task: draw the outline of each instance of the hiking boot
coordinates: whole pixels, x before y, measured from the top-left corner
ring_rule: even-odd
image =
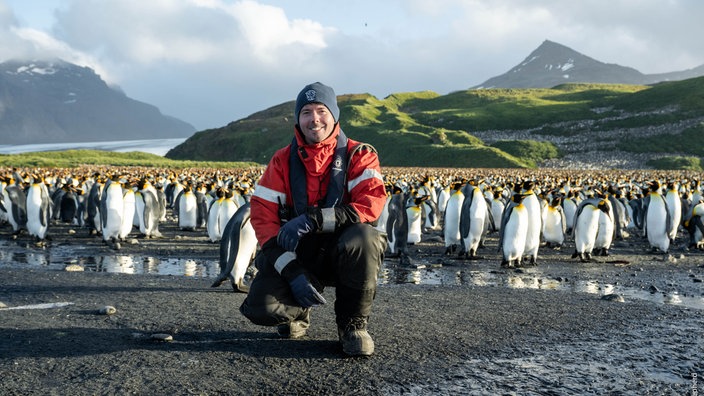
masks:
[[[304,313],[295,320],[288,323],[281,324],[277,326],[277,334],[282,338],[292,339],[296,339],[301,338],[305,336],[306,332],[310,325],[310,309],[306,309]]]
[[[343,352],[349,356],[369,356],[373,354],[374,350],[374,344],[373,340],[366,329],[367,319],[363,317],[354,317],[349,320],[345,326],[338,326],[338,332],[339,340],[342,346]]]

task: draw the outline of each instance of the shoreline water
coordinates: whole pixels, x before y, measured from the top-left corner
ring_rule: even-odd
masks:
[[[56,143],[31,144],[17,145],[0,145],[0,154],[17,154],[31,152],[56,151],[61,151],[79,149],[90,149],[120,152],[125,152],[138,151],[163,156],[172,148],[184,142],[188,138],[172,138],[170,139],[152,139],[136,140],[114,141],[88,142]]]

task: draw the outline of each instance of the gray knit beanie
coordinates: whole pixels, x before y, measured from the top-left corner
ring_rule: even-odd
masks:
[[[337,104],[337,98],[333,89],[319,82],[306,85],[297,96],[294,114],[297,125],[301,109],[307,104],[312,103],[321,103],[326,106],[331,113],[336,123],[339,118],[339,108]]]

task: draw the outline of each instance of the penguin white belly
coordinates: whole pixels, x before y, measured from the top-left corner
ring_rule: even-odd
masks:
[[[441,214],[445,212],[447,207],[448,201],[450,197],[449,191],[448,191],[444,189],[438,195],[438,199],[437,206],[438,210]]]
[[[137,220],[137,224],[139,228],[141,234],[146,234],[146,230],[144,220],[144,215],[145,205],[144,201],[143,196],[140,192],[135,192],[135,209]]]
[[[208,213],[207,230],[208,236],[211,242],[216,242],[220,240],[222,235],[222,229],[220,229],[219,216],[219,212],[221,205],[222,200],[218,200],[213,202],[210,207]]]
[[[132,230],[134,226],[134,220],[136,209],[136,202],[134,192],[131,190],[127,190],[123,196],[123,216],[119,235],[122,240],[127,237]]]
[[[658,198],[651,198],[646,216],[646,221],[647,237],[651,246],[657,248],[663,252],[667,252],[669,248],[670,239],[667,228],[667,209],[663,200]]]
[[[524,207],[514,207],[508,220],[502,230],[502,249],[504,262],[512,262],[516,261],[520,262],[524,254],[526,241],[525,237],[528,230],[528,214]]]
[[[587,253],[591,254],[594,248],[596,237],[598,231],[599,219],[598,213],[599,209],[591,205],[584,207],[581,213],[577,219],[574,232],[575,236],[575,248],[578,253]]]
[[[193,193],[189,192],[182,195],[179,201],[178,226],[182,230],[195,230],[197,221],[197,204],[195,196]]]
[[[546,242],[553,244],[562,245],[564,241],[564,235],[563,230],[562,217],[558,211],[551,207],[547,209],[547,210],[543,227],[543,236]]]
[[[537,257],[540,240],[541,220],[541,215],[540,204],[537,198],[533,193],[524,199],[523,203],[526,208],[528,217],[528,224],[525,245],[525,250],[524,254],[533,257]]]
[[[42,209],[42,190],[41,186],[37,184],[33,184],[29,189],[27,194],[26,201],[27,222],[26,227],[29,234],[43,240],[48,228],[48,217],[46,211]]]
[[[681,221],[682,213],[682,204],[680,199],[677,193],[668,193],[666,196],[667,206],[669,213],[671,221],[671,229],[667,231],[669,236],[671,240],[674,240],[676,237],[679,225]]]
[[[105,201],[105,207],[106,213],[101,215],[105,220],[102,224],[103,239],[108,240],[119,237],[122,225],[123,214],[124,206],[122,190],[119,184],[112,184],[103,192],[106,194]]]
[[[220,238],[222,238],[222,233],[227,225],[229,221],[236,212],[238,208],[237,204],[233,200],[229,199],[225,199],[222,204],[219,210],[218,217],[219,226],[220,234]]]
[[[450,198],[447,203],[444,216],[444,237],[445,247],[456,245],[460,243],[461,238],[459,226],[462,204],[464,200],[464,195],[460,193],[455,193]]]
[[[574,219],[576,214],[577,207],[575,203],[570,199],[566,199],[563,203],[563,210],[564,212],[566,225],[568,226],[568,231],[574,223]]]
[[[598,231],[595,239],[594,248],[602,248],[609,249],[613,239],[615,224],[608,215],[602,211],[599,211]]]
[[[255,254],[257,246],[257,241],[254,230],[249,220],[247,220],[240,230],[239,239],[239,248],[233,269],[232,274],[233,275],[235,284],[241,284],[252,259]]]
[[[417,206],[413,206],[406,209],[408,218],[408,233],[407,242],[412,244],[421,242],[421,233],[422,217],[421,208]]]
[[[499,232],[501,228],[501,222],[502,214],[505,208],[505,204],[501,200],[497,199],[493,199],[491,204],[491,208],[492,216],[494,220],[494,228]]]

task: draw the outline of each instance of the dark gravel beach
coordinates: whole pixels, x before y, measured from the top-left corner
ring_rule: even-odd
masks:
[[[397,259],[387,258],[369,329],[377,346],[372,358],[346,358],[338,346],[332,304],[314,309],[311,329],[303,340],[285,340],[274,337],[273,329],[251,325],[237,310],[245,295],[233,293],[230,287],[211,288],[211,276],[135,275],[105,272],[84,264],[86,257],[121,255],[161,257],[190,257],[203,261],[217,261],[217,246],[208,242],[202,233],[183,233],[165,223],[163,239],[136,239],[115,252],[85,230],[58,225],[51,230],[52,240],[46,247],[36,246],[26,234],[14,240],[5,226],[0,234],[4,252],[0,273],[0,323],[0,386],[4,395],[59,395],[128,394],[151,395],[213,394],[330,395],[352,394],[389,395],[453,395],[464,394],[567,395],[574,394],[693,395],[702,390],[703,356],[704,254],[678,247],[668,256],[648,253],[644,241],[636,235],[614,245],[611,256],[588,264],[571,259],[569,245],[559,250],[541,248],[539,266],[517,270],[500,268],[495,238],[490,238],[480,260],[466,261],[443,257],[444,248],[435,234],[412,248],[412,260],[422,268],[398,268]],[[46,266],[10,262],[30,254],[46,255]],[[72,264],[86,267],[81,273],[63,270]],[[111,316],[100,313],[106,305],[117,309]],[[333,290],[325,290],[325,297],[334,296]],[[49,308],[33,304],[55,304]]]

